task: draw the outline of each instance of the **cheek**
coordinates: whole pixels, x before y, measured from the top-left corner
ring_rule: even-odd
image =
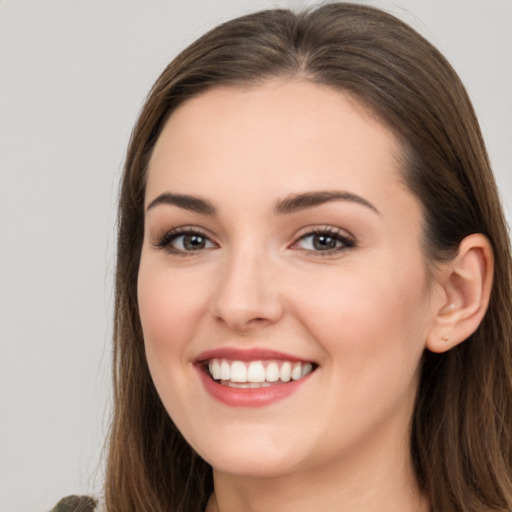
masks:
[[[194,392],[187,383],[190,377],[191,341],[195,335],[202,306],[200,298],[204,293],[188,279],[184,280],[157,262],[148,261],[142,258],[138,278],[138,302],[147,362],[153,381],[165,407],[174,420],[181,424],[187,415],[183,405],[194,399]]]
[[[419,265],[401,265],[398,270],[396,264],[386,265],[384,259],[379,266],[365,266],[348,268],[343,271],[321,274],[297,287],[293,292],[297,298],[294,303],[300,317],[306,319],[306,324],[314,339],[318,340],[327,354],[331,355],[332,364],[344,367],[340,375],[347,375],[346,367],[350,366],[349,370],[351,378],[359,378],[365,373],[362,369],[374,367],[385,372],[385,365],[404,366],[410,365],[412,371],[422,354],[428,328],[428,299],[423,268]]]
[[[154,353],[158,358],[174,353],[179,353],[184,357],[183,350],[186,346],[187,340],[191,339],[205,306],[204,291],[197,281],[186,278],[168,270],[146,263],[142,258],[138,280],[138,303],[146,350],[150,364]],[[170,363],[164,358],[160,364]]]
[[[147,263],[142,259],[138,278],[137,293],[140,316],[145,337],[155,341],[163,335],[170,342],[169,335],[176,340],[180,339],[182,334],[193,325],[193,320],[200,316],[205,307],[206,297],[205,289],[201,284],[202,280],[188,278],[185,272],[179,273]]]

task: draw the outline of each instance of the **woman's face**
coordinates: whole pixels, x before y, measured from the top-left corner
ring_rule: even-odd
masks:
[[[392,133],[349,97],[328,87],[297,81],[274,81],[249,88],[217,88],[185,103],[171,117],[158,140],[149,167],[146,195],[145,233],[138,280],[138,298],[148,363],[154,382],[167,411],[191,446],[218,471],[247,476],[273,476],[324,467],[343,468],[362,460],[386,466],[402,449],[405,453],[424,343],[432,325],[436,287],[427,281],[425,260],[420,247],[422,220],[419,203],[401,181],[398,162],[399,149]]]

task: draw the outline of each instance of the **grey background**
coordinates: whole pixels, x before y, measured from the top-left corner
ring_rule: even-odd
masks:
[[[32,512],[48,510],[63,494],[99,491],[102,478],[101,452],[108,421],[110,394],[109,375],[115,219],[117,184],[129,134],[146,92],[166,63],[183,47],[216,23],[249,11],[276,5],[295,7],[316,2],[270,2],[262,0],[166,0],[0,0],[0,206],[1,238],[0,267],[1,290],[0,347],[0,512]],[[398,0],[367,2],[394,12],[430,39],[449,58],[467,86],[480,119],[509,219],[512,207],[512,0]]]

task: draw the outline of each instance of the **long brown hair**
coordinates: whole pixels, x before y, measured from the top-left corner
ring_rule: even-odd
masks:
[[[443,56],[418,33],[394,17],[373,7],[336,2],[296,14],[287,10],[264,11],[235,19],[215,28],[182,52],[164,71],[151,90],[132,134],[122,181],[119,210],[114,343],[114,414],[110,439],[105,493],[109,512],[201,512],[213,488],[211,469],[186,443],[162,405],[153,384],[147,367],[138,310],[136,287],[143,232],[145,182],[148,162],[153,148],[167,119],[181,103],[215,86],[254,83],[273,77],[297,77],[350,93],[391,128],[402,143],[405,181],[424,207],[425,256],[431,261],[451,257],[464,237],[475,232],[486,234],[493,246],[495,261],[495,280],[488,310],[478,330],[466,341],[443,355],[426,353],[412,425],[411,448],[418,480],[430,499],[433,511],[512,511],[512,373],[511,360],[512,322],[512,265],[506,225],[479,126],[467,94],[458,76]]]

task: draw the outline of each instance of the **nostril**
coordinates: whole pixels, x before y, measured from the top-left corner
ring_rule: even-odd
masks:
[[[222,323],[232,329],[240,332],[251,331],[251,330],[265,327],[267,325],[272,323],[271,319],[263,317],[248,318],[236,317],[225,317],[221,315],[217,315],[216,320],[220,323]]]

